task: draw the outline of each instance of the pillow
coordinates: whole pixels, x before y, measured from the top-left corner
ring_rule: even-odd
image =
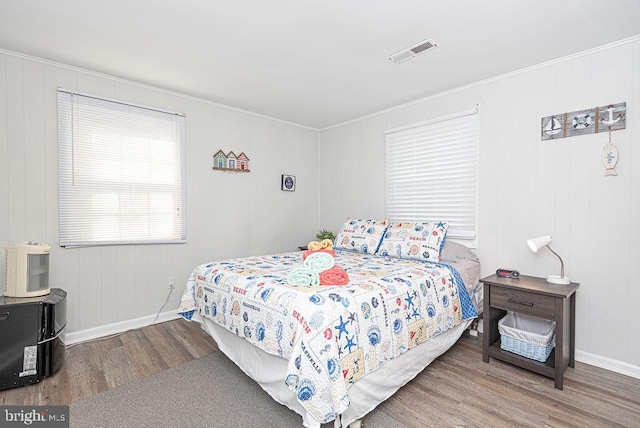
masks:
[[[445,262],[455,262],[459,260],[466,260],[464,259],[477,260],[478,257],[473,250],[462,244],[447,239],[443,245],[441,249],[440,256],[440,261]]]
[[[430,261],[436,263],[440,261],[440,252],[445,239],[448,226],[447,222],[438,221],[436,222],[395,222],[391,223],[385,234],[379,249],[378,254],[384,256],[397,257]]]
[[[347,218],[336,238],[334,247],[340,249],[353,250],[359,252],[370,254],[375,254],[379,246],[383,236],[389,224],[389,220],[367,220]]]

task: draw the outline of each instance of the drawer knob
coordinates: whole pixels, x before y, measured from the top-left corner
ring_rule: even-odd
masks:
[[[522,305],[533,307],[534,305],[534,303],[521,301],[510,298],[509,297],[508,302],[517,304]]]

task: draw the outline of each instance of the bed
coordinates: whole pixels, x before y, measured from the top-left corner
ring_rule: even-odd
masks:
[[[332,421],[335,426],[346,426],[363,417],[419,373],[429,364],[453,345],[477,315],[482,299],[479,262],[475,254],[464,246],[446,240],[446,222],[400,224],[383,221],[348,219],[335,240],[336,247],[331,252],[334,264],[348,274],[348,283],[340,285],[293,284],[291,273],[305,264],[303,251],[212,262],[196,266],[187,282],[178,312],[187,320],[199,322],[214,339],[222,351],[277,401],[301,415],[304,427],[313,428]]]

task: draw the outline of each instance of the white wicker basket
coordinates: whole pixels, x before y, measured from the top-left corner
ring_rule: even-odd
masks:
[[[550,354],[555,344],[555,322],[548,320],[524,314],[514,312],[510,312],[498,322],[498,329],[501,335],[501,349],[535,360],[545,362]]]

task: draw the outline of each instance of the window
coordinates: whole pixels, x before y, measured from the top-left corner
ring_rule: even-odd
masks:
[[[186,184],[185,151],[185,119],[183,115],[155,110],[59,89],[58,99],[59,187],[59,221],[61,246],[76,246],[155,243],[186,243]]]
[[[387,131],[385,153],[386,167],[386,217],[396,221],[412,221],[445,220],[449,221],[448,236],[461,239],[475,239],[476,231],[477,162],[478,142],[478,118],[477,109],[450,116]]]

